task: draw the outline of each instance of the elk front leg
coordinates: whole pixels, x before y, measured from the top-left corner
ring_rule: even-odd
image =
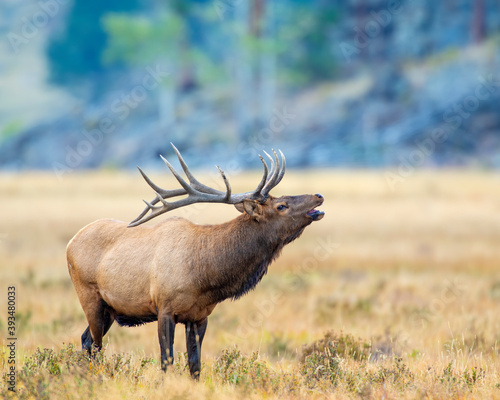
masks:
[[[196,323],[190,322],[186,322],[186,342],[188,357],[188,362],[191,375],[194,379],[198,380],[199,378],[201,366],[201,348],[204,336],[206,331],[208,319],[206,317],[205,319]]]
[[[173,348],[175,328],[175,322],[173,318],[169,315],[165,314],[160,314],[158,317],[158,331],[160,348],[161,358],[161,367],[163,371],[166,371],[168,366],[169,365],[173,364]]]

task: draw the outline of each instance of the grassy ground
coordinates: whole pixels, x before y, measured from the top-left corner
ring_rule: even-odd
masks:
[[[91,362],[80,353],[80,336],[87,325],[65,266],[64,252],[67,242],[80,228],[98,218],[109,217],[130,221],[143,209],[141,199],[154,197],[138,174],[104,173],[66,176],[61,182],[51,174],[0,175],[0,333],[0,368],[2,375],[8,372],[7,323],[7,286],[16,286],[17,370],[18,398],[218,398],[382,398],[500,398],[500,245],[500,176],[496,173],[455,171],[420,172],[410,177],[393,193],[380,172],[319,171],[302,174],[290,171],[273,194],[322,193],[325,197],[325,219],[308,227],[300,239],[289,245],[255,290],[240,300],[220,304],[210,318],[203,348],[201,383],[192,383],[185,368],[184,331],[177,327],[175,349],[179,353],[174,366],[166,375],[159,371],[156,323],[136,328],[121,328],[114,325],[104,340],[105,352],[100,359]],[[227,205],[200,205],[172,212],[200,223],[218,223],[237,216],[237,211]],[[235,192],[253,189],[260,177],[252,174],[230,177]],[[164,187],[177,187],[171,178],[166,174],[152,177]],[[8,395],[5,376],[0,383],[1,395]]]

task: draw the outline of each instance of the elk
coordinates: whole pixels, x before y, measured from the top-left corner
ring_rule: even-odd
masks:
[[[280,253],[283,247],[300,236],[305,227],[324,216],[324,212],[315,209],[325,201],[321,194],[274,197],[268,193],[280,183],[285,173],[286,159],[280,150],[281,160],[273,149],[274,158],[264,151],[271,164],[270,172],[264,157],[259,156],[264,166],[264,174],[256,189],[251,192],[233,194],[229,183],[223,171],[217,166],[226,188],[225,192],[216,190],[201,183],[193,176],[178,150],[171,144],[190,183],[185,181],[167,160],[161,157],[177,180],[182,188],[166,190],[158,186],[138,167],[139,171],[156,195],[137,218],[129,224],[111,219],[100,219],[84,227],[68,243],[66,255],[69,273],[89,325],[81,336],[82,348],[92,354],[101,349],[103,338],[115,320],[120,326],[134,326],[157,321],[162,370],[173,363],[174,330],[177,322],[185,325],[189,369],[192,376],[197,379],[200,372],[200,354],[209,316],[217,304],[227,299],[238,299],[256,286],[266,273],[269,265]],[[218,225],[198,225],[179,217],[171,217],[153,226],[141,224],[174,209],[200,202],[233,204],[241,214],[231,221]],[[179,196],[186,196],[174,201],[166,201]]]

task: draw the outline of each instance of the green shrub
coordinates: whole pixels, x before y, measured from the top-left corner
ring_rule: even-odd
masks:
[[[334,331],[327,331],[322,339],[316,341],[309,345],[303,345],[301,362],[304,362],[308,356],[315,354],[320,354],[325,353],[332,357],[348,358],[357,361],[364,361],[369,359],[372,349],[371,343],[364,342],[360,339],[356,340],[352,335],[340,333],[338,336]]]
[[[261,389],[267,391],[275,389],[279,386],[280,377],[269,368],[266,362],[259,360],[259,355],[256,351],[249,357],[243,356],[236,347],[235,348],[223,350],[222,354],[216,361],[213,368],[215,377],[223,383],[228,383],[240,386],[245,386],[249,388]]]

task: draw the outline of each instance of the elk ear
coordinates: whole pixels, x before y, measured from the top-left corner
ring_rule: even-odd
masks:
[[[244,206],[243,208],[243,203],[237,203],[235,205],[234,203],[234,207],[241,213],[244,213],[245,211]]]
[[[241,205],[243,210],[257,221],[259,221],[262,215],[262,207],[260,203],[258,201],[245,199]]]

